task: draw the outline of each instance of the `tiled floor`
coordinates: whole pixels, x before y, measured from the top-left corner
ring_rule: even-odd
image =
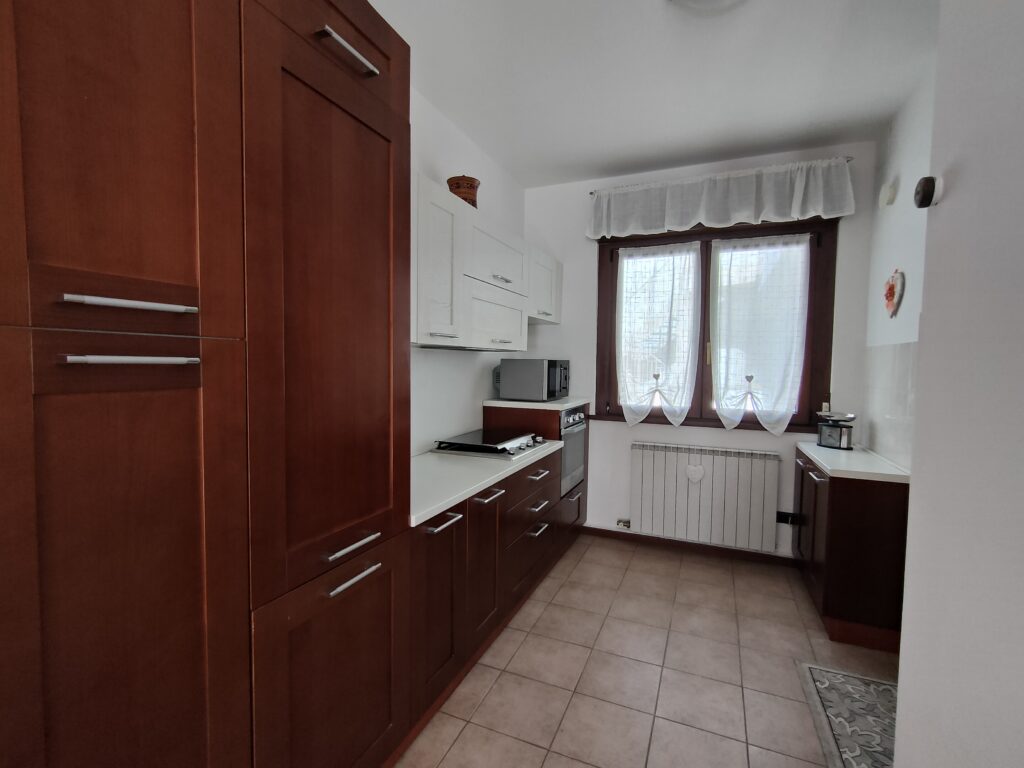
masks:
[[[797,768],[824,763],[797,672],[796,661],[812,661],[876,677],[896,679],[896,656],[829,642],[796,571],[783,567],[734,561],[583,535],[540,585],[400,761],[401,768],[578,768],[585,765],[600,768]]]

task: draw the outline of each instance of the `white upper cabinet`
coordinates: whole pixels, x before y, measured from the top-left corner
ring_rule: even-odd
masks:
[[[468,345],[473,348],[523,351],[527,350],[527,331],[528,321],[525,297],[513,292],[489,284],[468,276],[463,276],[467,301],[467,329]]]
[[[530,321],[555,324],[560,323],[562,300],[562,264],[538,249],[530,247],[530,288],[528,296],[528,313]]]
[[[515,238],[496,233],[478,220],[473,223],[471,233],[471,250],[467,257],[466,274],[477,279],[525,296],[529,291],[528,274],[529,265],[525,244]]]
[[[463,278],[465,257],[468,251],[470,227],[469,206],[444,188],[420,176],[418,188],[417,277],[417,325],[414,337],[418,343],[445,346],[469,346],[468,341],[463,337],[466,303],[463,295],[464,283]]]

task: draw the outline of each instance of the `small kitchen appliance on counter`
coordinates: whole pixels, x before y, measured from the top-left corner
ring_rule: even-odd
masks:
[[[560,360],[517,358],[503,358],[499,366],[494,369],[493,380],[501,400],[540,401],[556,400],[569,396],[569,360]]]
[[[484,429],[470,432],[439,441],[433,451],[439,453],[496,458],[510,461],[518,459],[544,444],[545,439],[530,432],[499,429]]]
[[[850,414],[831,411],[824,411],[816,413],[819,418],[817,446],[846,450],[853,450],[852,429],[852,423],[856,418],[855,414]]]

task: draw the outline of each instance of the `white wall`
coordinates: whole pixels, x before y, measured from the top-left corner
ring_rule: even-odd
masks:
[[[929,214],[923,302],[919,342],[918,419],[914,439],[915,472],[911,488],[895,763],[900,768],[1000,768],[1021,765],[1024,760],[1024,684],[1024,613],[1020,591],[1024,581],[1024,506],[1021,499],[1021,461],[1024,456],[1024,413],[1019,406],[1024,380],[1024,266],[1020,235],[1021,199],[1019,178],[1024,171],[1024,101],[1021,97],[1019,73],[1024,72],[1024,4],[992,0],[942,0],[931,169],[949,182],[946,198]],[[987,409],[1001,408],[989,418]]]
[[[867,301],[867,347],[865,359],[865,402],[861,435],[867,447],[909,469],[912,463],[912,441],[915,401],[918,328],[923,292],[926,232],[928,213],[913,206],[913,191],[918,179],[927,174],[930,162],[934,99],[934,75],[932,71],[913,92],[894,120],[881,153],[876,189],[889,182],[897,185],[897,199],[893,205],[882,207],[875,213]],[[891,319],[882,299],[884,283],[897,267],[906,274],[906,289],[899,313]]]
[[[851,168],[858,212],[841,223],[839,236],[832,381],[833,407],[859,413],[863,404],[863,364],[865,345],[865,310],[875,193],[874,178],[876,159],[874,142],[862,142],[744,159],[531,189],[526,192],[526,238],[562,260],[566,269],[562,325],[531,328],[530,345],[531,355],[569,358],[572,362],[572,395],[595,397],[597,297],[597,244],[584,236],[591,212],[589,191],[596,188],[661,180],[848,154],[854,158]],[[629,447],[633,439],[777,451],[783,456],[779,509],[792,510],[793,460],[795,442],[815,438],[807,434],[789,434],[779,437],[757,431],[651,425],[629,428],[622,422],[592,422],[588,525],[613,528],[616,518],[628,516]],[[789,540],[779,542],[783,552],[788,552]]]
[[[414,324],[416,316],[416,175],[420,173],[443,185],[449,176],[466,174],[481,180],[477,204],[482,215],[500,230],[521,236],[524,228],[524,189],[508,171],[500,166],[443,114],[414,89],[411,94],[411,136],[413,184],[412,251],[413,255],[411,316]],[[419,348],[414,346],[411,351],[411,451],[414,456],[433,447],[433,441],[478,428],[482,425],[482,400],[492,396],[491,371],[501,357],[500,353]]]

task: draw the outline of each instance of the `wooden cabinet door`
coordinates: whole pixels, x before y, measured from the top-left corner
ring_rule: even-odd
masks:
[[[246,472],[245,463],[244,348],[242,342],[168,337],[9,329],[0,331],[0,389],[13,395],[3,411],[17,429],[0,432],[0,451],[7,476],[3,498],[4,542],[17,557],[0,559],[3,582],[11,587],[1,600],[4,662],[15,662],[24,678],[8,691],[10,678],[3,676],[4,721],[26,729],[22,734],[3,733],[0,765],[71,766],[234,766],[250,761]],[[129,365],[93,357],[66,363],[64,355],[143,356],[149,359]],[[168,364],[167,358],[201,360],[194,364]],[[45,732],[45,761],[38,734]],[[23,602],[32,595],[31,611]]]
[[[810,547],[810,571],[813,581],[812,595],[820,610],[824,610],[824,604],[828,534],[829,523],[830,483],[828,476],[818,470],[812,468],[808,473],[809,484],[813,486],[813,510],[814,521]],[[805,496],[805,505],[809,499]]]
[[[467,501],[466,611],[465,616],[467,647],[473,649],[478,648],[498,623],[500,604],[500,588],[498,576],[499,559],[498,552],[499,518],[505,489],[500,487],[484,491]]]
[[[492,349],[504,351],[525,351],[527,347],[527,323],[526,298],[503,288],[498,288],[470,277],[464,277],[466,306],[465,319],[467,330],[464,334],[467,346],[482,349]]]
[[[249,347],[248,388],[250,438],[253,599],[259,606],[408,527],[409,467],[408,407],[409,309],[408,283],[409,221],[409,123],[352,78],[315,38],[302,38],[255,2],[245,4],[244,50],[247,310]]]
[[[417,248],[416,252],[417,296],[417,341],[421,344],[444,346],[463,346],[468,343],[464,336],[466,330],[463,270],[469,243],[469,205],[444,188],[421,176],[417,191]]]
[[[412,644],[413,720],[419,717],[454,678],[466,656],[465,641],[465,619],[467,502],[462,503],[414,529],[412,535],[412,582],[413,640]]]
[[[795,464],[794,489],[794,513],[797,527],[795,539],[797,557],[806,564],[810,562],[813,539],[814,507],[814,499],[815,485],[809,477],[811,466],[805,458],[797,457]]]
[[[30,294],[32,324],[39,326],[241,337],[244,331],[243,301],[240,43],[239,4],[232,0],[144,3],[128,0],[102,2],[4,0],[0,18],[2,65],[0,156],[21,166],[19,173],[5,173],[0,185],[0,233],[14,238],[11,259],[20,288],[17,297],[0,289],[0,321],[25,324],[28,319],[23,297]],[[197,306],[200,314],[86,305],[64,301],[65,294]]]
[[[409,591],[409,535],[401,535],[384,543],[253,612],[253,641],[254,753],[256,768],[330,768],[358,766],[377,768],[405,735],[409,716]]]

